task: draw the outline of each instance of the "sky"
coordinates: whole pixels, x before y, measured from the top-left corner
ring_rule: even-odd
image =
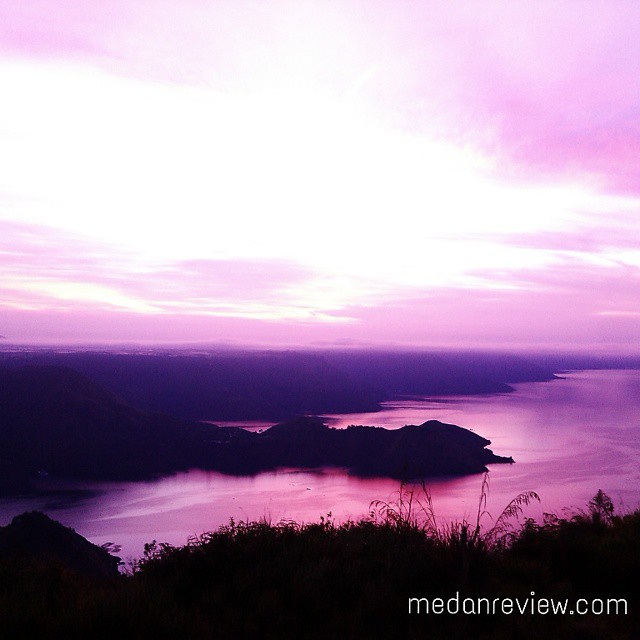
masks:
[[[365,0],[2,0],[0,18],[0,335],[8,343],[199,343],[272,346],[531,347],[639,351],[640,322],[640,3],[633,1],[463,2]]]

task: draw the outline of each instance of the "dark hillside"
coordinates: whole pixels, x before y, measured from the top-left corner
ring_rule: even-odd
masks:
[[[0,450],[7,460],[31,474],[41,470],[54,475],[94,479],[145,478],[154,474],[182,469],[193,464],[204,435],[218,431],[214,426],[190,425],[165,415],[150,415],[138,411],[78,372],[62,367],[25,367],[11,370],[0,370]]]
[[[165,413],[188,420],[261,420],[272,422],[290,419],[298,415],[371,412],[379,410],[381,402],[402,396],[412,396],[493,393],[510,391],[509,382],[550,380],[554,377],[552,371],[517,356],[484,353],[430,352],[332,351],[320,352],[274,351],[260,352],[227,351],[204,353],[189,353],[177,350],[157,351],[153,353],[119,353],[88,351],[57,352],[53,351],[0,352],[0,364],[7,366],[39,365],[66,366],[83,373],[131,404],[145,411]]]
[[[29,512],[15,517],[9,525],[0,528],[0,561],[34,562],[56,564],[70,569],[83,575],[99,578],[116,578],[119,574],[118,568],[119,560],[100,547],[91,543],[71,529],[64,526],[40,512]]]
[[[359,475],[377,475],[403,479],[445,475],[460,475],[483,472],[490,463],[512,462],[511,458],[497,456],[487,449],[489,441],[465,429],[433,421],[396,430],[373,427],[354,427],[344,430],[330,428],[314,417],[301,417],[259,433],[201,423],[189,423],[160,414],[148,414],[135,409],[81,374],[65,367],[28,367],[0,370],[0,449],[3,455],[1,488],[6,494],[24,491],[25,478],[44,473],[56,476],[89,479],[141,479],[191,468],[213,469],[229,473],[248,475],[281,467],[314,468],[328,466],[345,468]]]

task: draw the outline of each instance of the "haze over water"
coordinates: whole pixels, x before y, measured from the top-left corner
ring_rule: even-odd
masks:
[[[543,503],[529,512],[538,517],[542,512],[583,507],[599,488],[610,494],[617,506],[630,509],[640,505],[640,370],[620,371],[583,371],[564,374],[564,378],[550,382],[518,384],[514,393],[485,396],[435,398],[388,403],[380,413],[330,416],[332,426],[366,424],[394,428],[436,419],[469,428],[491,440],[494,453],[513,456],[517,464],[491,466],[488,510],[495,518],[516,494],[529,489],[539,493]],[[140,557],[144,543],[155,539],[183,545],[189,536],[229,523],[229,518],[313,521],[330,512],[339,520],[367,515],[371,500],[396,498],[399,482],[388,479],[360,479],[336,470],[305,471],[286,470],[249,477],[233,477],[214,472],[194,471],[147,482],[113,483],[65,483],[63,487],[95,491],[74,500],[62,494],[60,498],[13,499],[0,501],[0,526],[25,509],[40,509],[99,544],[109,541],[122,545],[121,557]],[[467,518],[475,520],[482,475],[461,478],[432,480],[427,483],[437,515],[441,520]]]

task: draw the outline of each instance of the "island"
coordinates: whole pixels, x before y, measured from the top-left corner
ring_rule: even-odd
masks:
[[[212,459],[215,468],[230,473],[252,473],[284,467],[312,468],[337,467],[359,476],[381,476],[404,480],[411,480],[429,477],[466,475],[487,471],[486,465],[493,463],[514,463],[513,458],[498,456],[486,448],[490,441],[464,428],[434,420],[418,425],[408,425],[398,429],[352,425],[345,429],[331,428],[316,416],[306,416],[278,424],[261,433],[251,433],[246,437],[233,440],[215,450]]]

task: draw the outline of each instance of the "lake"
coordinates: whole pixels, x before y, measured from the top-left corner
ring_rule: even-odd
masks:
[[[528,514],[539,518],[543,512],[583,507],[600,488],[610,495],[621,510],[640,507],[640,371],[635,370],[573,371],[554,381],[516,384],[514,393],[476,396],[416,399],[386,403],[379,413],[326,416],[334,427],[363,424],[394,428],[436,419],[469,428],[492,441],[491,449],[499,455],[514,456],[515,465],[492,465],[489,476],[490,490],[487,509],[495,518],[516,494],[532,489],[541,496],[541,505],[529,509]],[[229,523],[229,518],[314,521],[330,512],[339,520],[367,515],[372,500],[393,500],[398,494],[399,482],[387,479],[359,479],[338,470],[303,471],[285,470],[248,477],[233,477],[214,472],[192,471],[148,482],[91,483],[59,482],[54,486],[60,493],[44,497],[0,500],[0,526],[8,523],[14,515],[30,509],[40,509],[98,544],[112,542],[122,546],[122,559],[141,557],[144,543],[154,539],[184,545],[188,537]],[[437,517],[443,521],[466,518],[475,520],[483,477],[479,475],[461,478],[432,480],[427,483]],[[489,516],[483,522],[490,526]]]

